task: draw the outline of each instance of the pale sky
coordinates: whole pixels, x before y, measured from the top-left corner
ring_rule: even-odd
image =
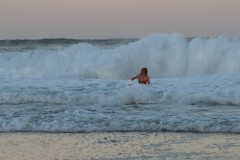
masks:
[[[180,33],[186,36],[216,36],[226,34],[240,37],[240,0],[0,0],[0,39],[30,39],[53,38],[70,38],[83,39],[87,38],[94,39],[117,38],[139,38],[156,32],[167,33]]]

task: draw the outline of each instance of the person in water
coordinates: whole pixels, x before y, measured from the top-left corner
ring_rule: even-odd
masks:
[[[141,71],[141,73],[136,76],[130,79],[132,80],[132,81],[136,79],[138,79],[138,83],[143,84],[150,84],[150,79],[148,75],[148,71],[147,68],[142,68]]]

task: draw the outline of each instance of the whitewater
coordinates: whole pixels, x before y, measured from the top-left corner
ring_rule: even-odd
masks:
[[[187,38],[178,33],[168,34],[157,33],[138,39],[77,40],[61,39],[29,40],[0,40],[0,132],[51,132],[60,133],[65,132],[70,133],[81,132],[130,132],[134,131],[155,132],[162,132],[169,131],[173,132],[234,133],[240,133],[240,39],[226,35],[203,38],[199,37]],[[134,76],[139,73],[142,67],[147,67],[151,81],[151,85],[142,85],[130,80]]]

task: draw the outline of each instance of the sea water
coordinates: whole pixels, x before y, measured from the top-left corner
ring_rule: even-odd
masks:
[[[174,132],[193,132],[240,133],[240,39],[228,36],[186,38],[180,34],[166,34],[157,33],[138,39],[77,40],[65,39],[25,40],[0,40],[0,132],[55,132],[59,133],[66,132],[70,133],[81,132],[130,132],[134,131],[155,132],[169,131]],[[139,73],[142,67],[147,67],[151,81],[151,85],[142,85],[130,79]]]

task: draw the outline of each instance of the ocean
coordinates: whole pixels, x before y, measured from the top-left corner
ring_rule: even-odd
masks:
[[[115,132],[189,132],[212,133],[240,133],[240,38],[223,35],[216,37],[195,37],[187,38],[178,33],[168,34],[155,33],[139,39],[114,39],[92,40],[57,39],[27,40],[0,40],[0,132],[25,132],[70,133]],[[141,67],[147,67],[151,81],[151,85],[143,85],[129,79],[140,73]]]

